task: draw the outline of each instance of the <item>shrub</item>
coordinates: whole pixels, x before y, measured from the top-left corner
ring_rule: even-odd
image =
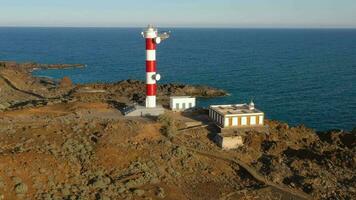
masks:
[[[168,114],[163,114],[158,117],[158,121],[162,124],[161,133],[165,136],[169,138],[171,138],[175,136],[177,132],[177,123],[173,116],[172,116]]]

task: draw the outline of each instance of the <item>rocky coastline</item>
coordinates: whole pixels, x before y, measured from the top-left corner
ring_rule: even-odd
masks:
[[[144,100],[145,82],[136,80],[126,80],[113,83],[102,84],[98,83],[88,84],[74,84],[66,76],[61,80],[55,80],[44,77],[32,77],[31,72],[35,69],[62,69],[76,67],[81,67],[86,66],[81,64],[51,64],[21,63],[0,61],[0,110],[5,110],[18,109],[26,107],[33,107],[62,102],[73,101],[79,100],[85,102],[95,101],[100,102],[112,102],[118,104],[131,104],[135,102],[143,103]],[[158,101],[163,104],[167,105],[169,96],[180,95],[194,96],[198,97],[207,98],[218,97],[228,95],[225,91],[205,86],[197,86],[178,84],[161,84],[158,89]]]
[[[176,113],[170,112],[158,118],[124,118],[117,108],[121,106],[143,101],[145,85],[142,81],[128,80],[107,84],[73,84],[70,79],[65,77],[58,81],[47,78],[31,76],[31,70],[38,68],[57,68],[80,67],[84,65],[45,65],[30,63],[0,62],[0,199],[185,199],[326,199],[354,199],[356,195],[356,129],[351,131],[335,130],[324,132],[317,132],[304,126],[291,127],[285,123],[267,119],[268,133],[248,132],[244,140],[244,146],[236,150],[223,151],[210,140],[217,129],[211,122],[197,129],[186,129],[186,124],[207,118],[206,110],[198,109],[189,113]],[[222,90],[204,86],[192,86],[180,84],[159,85],[158,101],[164,105],[168,105],[168,97],[172,95],[190,95],[205,98],[224,96],[228,93]]]

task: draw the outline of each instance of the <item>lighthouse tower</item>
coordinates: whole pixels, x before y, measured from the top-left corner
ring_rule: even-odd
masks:
[[[161,77],[160,78],[160,74],[157,73],[156,54],[156,46],[162,41],[168,38],[169,37],[169,33],[165,33],[159,34],[156,28],[151,25],[147,25],[149,26],[142,32],[142,36],[145,38],[146,46],[146,108],[155,108],[156,106],[157,81],[159,81]]]

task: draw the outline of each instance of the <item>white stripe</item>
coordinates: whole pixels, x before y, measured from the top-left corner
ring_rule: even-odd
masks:
[[[156,84],[156,80],[152,78],[154,77],[153,76],[157,73],[155,72],[146,72],[146,84]]]
[[[146,96],[146,108],[155,108],[156,106],[156,96]]]
[[[156,59],[156,50],[146,50],[146,60],[149,61],[155,61]]]
[[[145,34],[145,38],[156,38],[157,36],[157,32],[153,31],[146,31]]]

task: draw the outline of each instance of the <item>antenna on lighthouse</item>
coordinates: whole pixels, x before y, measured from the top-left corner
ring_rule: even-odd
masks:
[[[165,32],[158,34],[158,37],[160,37],[162,41],[168,39],[170,37],[171,31],[167,31],[169,32]]]

